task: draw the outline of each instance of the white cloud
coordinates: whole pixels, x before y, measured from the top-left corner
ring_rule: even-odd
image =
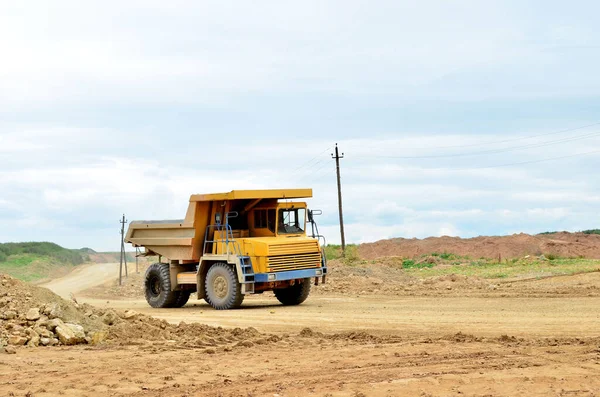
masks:
[[[324,210],[320,222],[332,241],[337,241],[337,201],[334,164],[330,156],[335,140],[346,154],[341,163],[348,242],[361,242],[396,236],[463,235],[593,227],[600,195],[595,179],[598,162],[593,155],[513,166],[504,165],[583,153],[600,147],[600,136],[548,145],[548,141],[600,131],[597,126],[563,133],[550,133],[594,122],[600,78],[595,2],[566,16],[558,6],[540,2],[421,1],[269,2],[186,1],[82,2],[63,0],[49,3],[5,2],[0,7],[0,42],[0,114],[0,240],[54,239],[68,246],[113,249],[115,225],[122,211],[132,218],[178,218],[184,215],[189,194],[245,188],[313,186],[312,206]]]

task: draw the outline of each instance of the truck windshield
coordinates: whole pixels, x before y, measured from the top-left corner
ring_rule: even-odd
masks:
[[[278,226],[278,234],[296,234],[304,232],[305,222],[305,208],[300,208],[298,209],[279,209]]]

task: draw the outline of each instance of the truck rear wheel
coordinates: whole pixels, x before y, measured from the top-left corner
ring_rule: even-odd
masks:
[[[190,297],[190,291],[177,291],[178,295],[173,307],[178,308],[183,307],[188,301]]]
[[[155,263],[148,267],[145,274],[145,283],[144,281],[146,299],[150,306],[156,308],[164,308],[173,307],[179,297],[179,291],[171,291],[171,285],[169,268],[169,264],[159,263]]]
[[[241,294],[241,287],[238,281],[236,273],[231,266],[225,263],[216,263],[211,266],[205,278],[205,299],[212,307],[218,310],[223,310],[239,308],[245,296]]]
[[[273,291],[277,299],[284,305],[298,305],[304,302],[308,297],[310,292],[311,286],[311,278],[305,278],[301,282],[297,283],[292,286],[286,288],[280,289],[276,289]]]

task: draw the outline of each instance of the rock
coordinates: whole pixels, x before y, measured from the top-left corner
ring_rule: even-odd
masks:
[[[10,354],[16,354],[16,350],[15,347],[11,346],[5,346],[4,349],[5,353]]]
[[[213,348],[207,348],[206,350],[205,348],[205,353],[210,354],[215,354],[216,352],[217,351]]]
[[[108,310],[102,317],[102,321],[106,324],[108,325],[112,325],[116,323],[118,321],[118,317],[116,313],[112,310]]]
[[[49,319],[46,315],[42,315],[41,314],[40,319],[39,318],[36,322],[36,326],[41,327],[45,327],[47,324]]]
[[[11,310],[8,310],[4,312],[3,318],[6,320],[11,320],[16,318],[17,314],[15,311]]]
[[[8,341],[9,345],[12,345],[21,346],[26,344],[28,340],[26,337],[19,335],[11,335],[8,337]]]
[[[55,329],[56,328],[60,326],[64,327],[64,324],[62,320],[57,318],[58,319],[53,319],[48,321],[46,325],[46,326],[50,331],[54,331]]]
[[[60,306],[56,303],[51,303],[53,304],[47,304],[44,308],[42,312],[51,319],[60,318],[63,316],[63,312]]]
[[[44,337],[49,338],[53,336],[52,332],[51,332],[45,328],[39,327],[34,327],[34,329],[33,329],[40,337]]]
[[[73,345],[85,342],[85,334],[82,327],[74,324],[63,324],[57,326],[54,331],[58,337],[61,343],[65,345]]]
[[[46,337],[41,337],[40,340],[40,344],[44,346],[48,346],[50,343],[51,339]]]
[[[235,346],[250,347],[254,346],[254,343],[251,341],[247,340],[243,340],[236,344],[238,345]]]
[[[29,321],[35,321],[39,319],[41,315],[40,314],[39,308],[32,308],[27,312],[26,317],[26,319]]]
[[[132,310],[127,310],[123,313],[122,318],[125,319],[131,319],[138,315],[138,313]]]
[[[90,338],[92,340],[87,342],[93,345],[96,345],[102,343],[106,338],[107,337],[107,333],[102,331],[91,333]]]
[[[35,347],[39,346],[40,342],[40,337],[37,335],[32,335],[27,343],[27,346],[34,347]]]
[[[56,338],[50,338],[50,341],[49,346],[54,346],[59,344],[59,340]]]
[[[65,325],[70,328],[73,333],[77,339],[82,343],[85,339],[85,332],[83,327],[77,324],[67,323]]]

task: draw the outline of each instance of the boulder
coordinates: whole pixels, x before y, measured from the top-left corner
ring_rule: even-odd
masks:
[[[112,325],[116,323],[117,322],[119,318],[116,313],[112,310],[108,310],[102,317],[102,321],[106,324],[108,325]]]
[[[85,338],[85,332],[83,327],[77,324],[67,323],[65,325],[70,328],[73,333],[75,336],[79,341],[83,341]]]
[[[46,337],[41,337],[40,340],[40,344],[44,346],[48,346],[50,343],[51,339]]]
[[[89,344],[96,345],[101,343],[105,340],[107,336],[107,332],[99,331],[91,334],[89,338],[90,339],[88,342]]]
[[[27,343],[27,346],[34,347],[35,347],[39,346],[40,342],[40,337],[36,334],[37,335],[32,335]]]
[[[74,324],[64,324],[56,326],[55,331],[54,331],[61,343],[65,345],[73,345],[85,342],[85,334],[82,326]]]
[[[53,304],[47,304],[42,312],[49,317],[47,318],[53,319],[62,317],[63,313],[63,312],[59,305],[55,303],[51,303]]]
[[[27,338],[21,335],[11,335],[8,337],[8,341],[9,345],[12,345],[21,346],[26,344],[28,340]]]
[[[16,349],[12,346],[7,346],[5,347],[4,348],[4,352],[8,354],[16,354]]]
[[[26,319],[29,321],[37,321],[40,317],[41,316],[40,313],[39,308],[30,308],[26,315]]]
[[[136,311],[131,310],[127,310],[123,313],[122,317],[123,319],[127,319],[127,320],[135,318],[138,314]]]
[[[54,331],[56,327],[60,326],[64,327],[64,324],[62,320],[57,318],[55,319],[49,320],[46,325],[46,329],[47,327],[50,331]]]

